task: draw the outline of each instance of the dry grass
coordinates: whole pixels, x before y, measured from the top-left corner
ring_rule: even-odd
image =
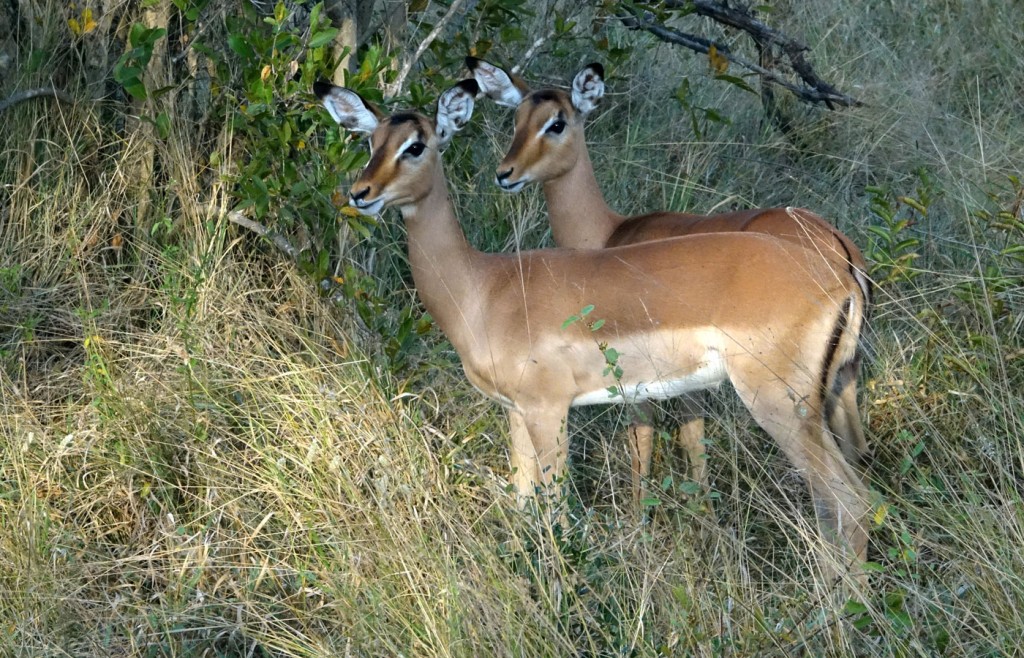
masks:
[[[807,111],[799,149],[762,127],[756,100],[705,79],[700,61],[662,47],[643,48],[619,71],[590,133],[610,202],[622,211],[800,203],[832,217],[865,248],[871,243],[868,184],[932,201],[910,234],[922,239],[912,281],[896,279],[878,291],[862,400],[875,456],[869,475],[877,512],[872,522],[873,586],[854,607],[815,576],[816,533],[802,483],[726,391],[706,396],[713,495],[696,493],[668,439],[662,442],[648,521],[641,523],[628,503],[627,465],[617,408],[573,414],[574,458],[565,524],[517,510],[505,491],[506,432],[501,412],[471,390],[442,336],[430,332],[402,372],[383,369],[378,340],[268,246],[180,202],[212,193],[186,126],[161,149],[168,183],[141,190],[131,176],[144,145],[135,133],[118,134],[86,104],[57,111],[45,103],[23,104],[4,115],[0,248],[0,654],[29,656],[626,655],[1011,655],[1024,629],[1022,482],[1024,430],[1021,264],[998,252],[1021,242],[975,216],[978,210],[1019,209],[1019,189],[1006,181],[1024,161],[1020,93],[997,93],[985,73],[1009,82],[1024,64],[1010,9],[992,1],[952,16],[941,2],[905,10],[824,2],[812,13],[776,12],[809,40],[822,73],[863,96],[871,106],[838,114]],[[539,198],[498,196],[475,160],[470,167],[453,162],[453,188],[474,242],[496,251],[543,240]],[[690,73],[701,104],[720,108],[733,121],[695,137],[667,100],[681,73]],[[497,155],[507,136],[508,114],[482,105],[472,153]],[[402,245],[379,236],[376,276],[399,282]],[[134,217],[142,194],[153,201],[153,217]]]

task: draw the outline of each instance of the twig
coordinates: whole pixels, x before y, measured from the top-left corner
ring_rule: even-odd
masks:
[[[387,86],[384,96],[392,98],[400,93],[405,80],[412,68],[432,42],[436,39],[444,27],[452,18],[466,0],[454,0],[446,13],[438,22],[427,36],[419,45],[411,58],[404,63],[394,82]]]
[[[753,12],[747,8],[724,6],[711,0],[692,0],[697,14],[708,17],[725,24],[747,32],[753,39],[764,47],[778,46],[786,54],[792,68],[808,86],[832,97],[850,99],[852,105],[861,105],[861,103],[843,94],[816,75],[803,54],[810,50],[806,45],[768,26],[754,18]],[[679,5],[681,0],[669,0],[667,5]],[[828,98],[822,99],[832,108]]]
[[[192,47],[203,35],[212,21],[205,21],[199,27],[195,34],[191,35],[188,41],[180,52],[172,58],[172,64],[176,65],[180,63],[183,59],[187,57]]]
[[[533,56],[540,47],[554,36],[556,30],[552,29],[547,33],[537,38],[522,56],[519,63],[512,67],[511,73],[516,74],[523,70]]]
[[[258,222],[249,218],[237,211],[228,211],[226,214],[227,219],[233,223],[248,229],[263,237],[267,238],[273,245],[292,259],[297,262],[299,260],[300,252],[284,235],[272,230]]]
[[[824,102],[831,110],[836,106],[862,106],[862,102],[841,92],[817,76],[804,56],[807,46],[771,28],[755,19],[749,10],[732,6],[727,7],[710,0],[666,0],[665,8],[693,7],[698,14],[746,32],[763,48],[778,46],[786,55],[792,68],[807,86],[801,86],[787,80],[775,72],[732,54],[728,46],[698,36],[685,33],[657,22],[649,11],[638,15],[625,11],[618,14],[618,18],[627,28],[645,30],[664,41],[676,44],[704,54],[708,53],[711,45],[730,62],[760,75],[764,81],[780,85],[808,103]]]
[[[0,102],[0,112],[1,112],[19,103],[39,97],[51,96],[64,103],[71,104],[74,102],[73,97],[64,91],[54,88],[37,88],[14,93],[6,99]]]

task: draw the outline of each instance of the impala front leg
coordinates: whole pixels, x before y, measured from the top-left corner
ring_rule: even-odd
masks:
[[[564,475],[568,444],[566,422],[568,404],[551,404],[539,408],[511,409],[509,413],[512,445],[511,462],[516,471],[512,477],[518,493],[522,496],[533,496],[539,489],[548,489],[553,482],[560,483]]]
[[[511,481],[519,497],[520,504],[533,497],[541,483],[537,455],[523,414],[513,408],[508,411],[511,444],[510,453]]]

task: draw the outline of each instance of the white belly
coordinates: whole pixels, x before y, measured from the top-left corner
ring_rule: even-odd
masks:
[[[616,386],[614,394],[606,388],[581,393],[574,398],[571,406],[583,406],[595,404],[624,403],[634,403],[649,399],[668,399],[692,392],[713,388],[727,379],[727,373],[721,353],[716,349],[710,349],[706,354],[699,368],[684,375],[667,377],[645,382],[625,382],[618,384],[609,378],[610,386]]]

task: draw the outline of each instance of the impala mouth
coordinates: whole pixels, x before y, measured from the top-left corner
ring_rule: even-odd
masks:
[[[506,178],[504,179],[497,177],[496,176],[495,181],[502,190],[510,193],[514,193],[518,192],[526,185],[528,181],[524,179],[512,182]]]
[[[371,216],[375,216],[380,214],[385,204],[385,200],[382,196],[370,201],[363,199],[356,199],[350,198],[349,204],[357,210],[362,215]]]

